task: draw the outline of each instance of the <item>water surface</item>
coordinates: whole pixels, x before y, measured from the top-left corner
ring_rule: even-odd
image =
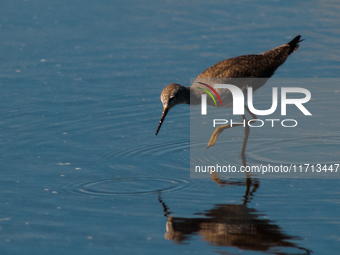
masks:
[[[220,185],[210,179],[191,179],[189,172],[190,155],[189,118],[189,106],[182,105],[171,110],[157,137],[155,133],[162,110],[159,94],[168,83],[175,82],[188,86],[191,79],[210,66],[223,59],[249,53],[260,53],[285,43],[300,33],[305,40],[300,48],[275,74],[275,78],[339,78],[339,5],[337,1],[298,1],[292,5],[286,1],[259,1],[255,2],[201,1],[192,2],[176,1],[66,1],[50,2],[38,0],[20,1],[3,1],[0,5],[1,58],[0,63],[0,153],[1,171],[0,250],[2,254],[135,254],[211,254],[279,254],[307,254],[310,250],[317,254],[338,254],[339,242],[339,198],[338,179],[332,177],[318,178],[225,179]],[[312,104],[316,122],[309,120],[305,122],[303,138],[287,131],[277,137],[266,137],[258,131],[251,134],[246,154],[248,162],[301,162],[315,155],[313,161],[334,162],[339,159],[338,110],[340,89],[321,84],[312,88],[312,95],[319,104]],[[222,135],[214,150],[230,144],[240,149],[244,133],[242,129],[236,129]],[[240,162],[239,150],[227,151],[226,156],[230,162]],[[332,108],[333,115],[326,115],[327,108]],[[236,228],[241,230],[236,240]]]

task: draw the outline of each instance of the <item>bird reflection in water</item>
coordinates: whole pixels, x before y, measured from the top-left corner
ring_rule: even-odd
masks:
[[[298,246],[291,241],[294,240],[301,240],[301,238],[284,233],[281,227],[265,217],[265,214],[259,212],[255,209],[248,206],[259,185],[258,179],[252,179],[249,177],[242,181],[223,181],[222,185],[227,185],[246,186],[246,192],[241,204],[217,204],[203,213],[195,213],[192,218],[178,217],[172,217],[169,208],[162,199],[160,192],[158,199],[163,206],[164,216],[167,217],[166,230],[165,239],[172,240],[177,244],[187,243],[192,236],[200,235],[204,241],[216,246],[220,246],[235,247],[244,250],[260,251],[272,254],[310,254],[312,251],[303,247]]]

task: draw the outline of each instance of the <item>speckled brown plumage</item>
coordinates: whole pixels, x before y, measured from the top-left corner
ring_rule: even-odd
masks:
[[[210,67],[200,74],[197,78],[268,78],[272,76],[277,68],[285,62],[288,56],[299,48],[299,42],[304,41],[299,39],[302,37],[299,35],[293,39],[293,40],[286,44],[260,54],[245,55],[224,60]]]

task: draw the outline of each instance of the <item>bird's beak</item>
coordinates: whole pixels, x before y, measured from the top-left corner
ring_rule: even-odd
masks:
[[[169,110],[169,108],[165,107],[163,108],[163,112],[160,120],[159,123],[157,130],[155,134],[157,135],[165,118]]]

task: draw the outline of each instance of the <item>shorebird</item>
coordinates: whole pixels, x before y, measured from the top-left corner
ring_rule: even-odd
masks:
[[[273,75],[277,68],[285,62],[289,55],[298,49],[299,45],[301,36],[299,35],[286,44],[280,46],[260,54],[244,55],[224,60],[210,67],[200,74],[193,83],[191,87],[185,87],[181,85],[173,83],[166,86],[161,93],[160,98],[163,104],[163,112],[155,135],[157,135],[166,116],[170,109],[179,104],[184,104],[197,105],[201,103],[201,95],[205,93],[200,87],[204,84],[212,87],[216,84],[229,83],[237,86],[246,94],[247,87],[251,86],[254,91],[263,86],[267,80]],[[231,92],[227,89],[215,89],[223,102],[223,107],[232,107],[232,97]],[[214,144],[219,134],[225,129],[231,127],[228,125],[217,127],[209,142],[208,147]],[[209,97],[206,104],[213,106],[219,106]],[[245,104],[245,108],[252,117],[252,119],[256,119],[255,115],[249,111],[248,107]],[[246,131],[249,135],[249,127],[246,125]],[[261,79],[249,79],[251,78],[263,78]],[[241,116],[245,121],[245,115]]]

